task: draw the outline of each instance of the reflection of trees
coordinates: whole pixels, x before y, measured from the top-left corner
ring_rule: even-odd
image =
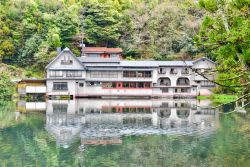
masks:
[[[222,166],[233,167],[238,166],[242,167],[246,166],[250,166],[250,161],[249,157],[250,153],[250,134],[249,136],[250,128],[250,121],[249,116],[247,117],[237,114],[232,114],[230,115],[222,116],[221,120],[222,128],[218,130],[218,132],[216,136],[216,140],[213,140],[212,145],[212,149],[213,151],[210,156],[210,161],[213,161],[218,166]],[[248,132],[244,130],[248,129]],[[209,162],[206,163],[209,164]]]
[[[44,128],[45,122],[45,115],[40,113],[30,114],[24,114],[20,116],[21,121],[15,121],[15,111],[14,113],[11,106],[13,103],[4,107],[1,106],[0,116],[1,120],[0,127],[0,146],[1,150],[0,155],[0,166],[48,166],[52,167],[61,166],[78,166],[82,158],[78,156],[82,156],[78,150],[78,146],[80,145],[79,140],[72,144],[71,150],[75,150],[75,152],[69,152],[61,148],[56,148],[56,144],[54,139],[46,132]]]
[[[14,103],[10,102],[8,102],[0,101],[0,129],[7,127],[8,127],[12,126],[16,124],[16,117],[15,112],[12,111],[15,111],[15,107]]]
[[[250,162],[249,157],[250,153],[249,132],[250,127],[249,122],[250,120],[242,117],[235,114],[231,116],[222,116],[221,121],[221,128],[212,136],[203,138],[198,136],[153,136],[127,137],[123,137],[123,145],[112,146],[112,145],[93,147],[88,147],[85,157],[85,166],[105,166],[134,167],[132,166],[141,167],[148,166],[153,167],[164,166],[198,166],[215,167],[225,166],[229,167],[240,166],[249,166]]]

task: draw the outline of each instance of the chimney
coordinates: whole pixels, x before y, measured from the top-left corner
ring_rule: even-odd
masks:
[[[57,54],[60,54],[61,52],[61,47],[57,47]]]

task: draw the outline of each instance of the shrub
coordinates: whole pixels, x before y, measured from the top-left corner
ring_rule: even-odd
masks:
[[[10,80],[10,76],[5,72],[0,72],[0,99],[2,99],[11,98],[11,97],[15,92],[15,84]]]

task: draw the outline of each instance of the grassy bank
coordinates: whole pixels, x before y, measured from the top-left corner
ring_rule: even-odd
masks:
[[[216,103],[225,103],[233,101],[238,97],[235,95],[219,94],[214,94],[210,96],[198,96],[197,98],[198,100],[202,100],[209,99]]]

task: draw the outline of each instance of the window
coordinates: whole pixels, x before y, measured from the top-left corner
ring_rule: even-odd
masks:
[[[177,72],[175,68],[171,68],[170,70],[170,74],[177,74]]]
[[[201,73],[203,71],[200,69],[193,69],[193,72],[197,73]]]
[[[151,88],[151,83],[149,82],[125,82],[121,83],[111,82],[104,82],[103,84],[102,82],[102,87],[105,88]]]
[[[210,81],[201,81],[201,86],[206,87],[215,86],[215,83],[214,83]]]
[[[130,78],[137,78],[135,77],[142,78],[148,78],[152,77],[152,72],[150,71],[136,71],[138,72],[134,71],[124,71],[123,73],[123,77]]]
[[[81,77],[82,73],[81,71],[66,71],[66,77]]]
[[[151,87],[151,83],[147,82],[145,83],[144,84],[145,89],[146,88],[150,88]]]
[[[63,59],[62,61],[61,59],[61,64],[64,65],[72,65],[73,64],[73,60],[70,59],[70,56],[66,56],[66,54]]]
[[[98,82],[86,82],[86,85],[89,86],[98,86],[102,83]]]
[[[79,87],[84,87],[84,83],[79,83]]]
[[[177,85],[189,85],[190,83],[189,84],[189,79],[187,78],[178,78],[177,83]]]
[[[114,82],[106,82],[102,83],[102,88],[116,88],[116,83]]]
[[[53,90],[68,90],[68,86],[67,82],[54,82],[53,85]]]
[[[170,86],[171,84],[171,82],[169,78],[159,78],[158,80],[158,84],[162,86]]]
[[[50,71],[50,77],[63,77],[63,71]]]
[[[129,88],[129,82],[124,82],[123,85],[124,88]]]
[[[144,88],[144,83],[143,82],[139,82],[138,84],[137,82],[137,87],[140,88]]]
[[[189,90],[189,88],[175,88],[175,93],[187,93]]]
[[[188,68],[183,68],[181,72],[181,74],[189,74],[189,72]]]
[[[62,60],[61,59],[61,64],[64,65],[69,65],[73,64],[73,61],[71,60],[66,60],[68,61]]]
[[[165,74],[166,72],[166,68],[159,67],[161,68],[158,69],[158,73],[161,74]]]
[[[181,92],[184,93],[188,92],[188,89],[186,88],[181,88]]]
[[[134,82],[130,83],[130,88],[136,88],[136,83],[132,83]]]
[[[136,77],[136,71],[124,71],[123,73],[123,77],[126,77],[131,78]]]
[[[90,74],[90,78],[117,78],[118,76],[118,72],[106,71],[91,71]]]
[[[105,54],[100,54],[100,57],[103,58],[110,58],[110,54],[103,53]]]
[[[151,71],[145,71],[141,72],[138,72],[138,77],[150,78],[151,76]]]

